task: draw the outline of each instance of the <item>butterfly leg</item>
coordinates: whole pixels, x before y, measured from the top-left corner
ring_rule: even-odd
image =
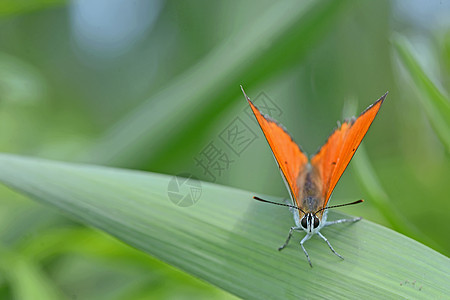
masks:
[[[293,226],[295,227],[291,227],[287,238],[284,244],[277,249],[280,251],[285,248],[288,244],[292,236],[293,232],[293,231],[301,229],[302,228],[297,227]]]
[[[312,235],[308,234],[301,240],[300,244],[307,258],[309,264],[312,269],[312,265],[309,255],[304,246],[304,243],[308,240],[309,240]]]
[[[316,233],[326,242],[333,253],[337,256],[342,259],[344,259],[341,255],[337,253],[326,238],[319,232]]]
[[[357,217],[359,218],[347,219],[342,219],[334,221],[326,222],[325,223],[323,226],[324,227],[336,224],[351,222],[356,222],[362,219],[361,217]]]

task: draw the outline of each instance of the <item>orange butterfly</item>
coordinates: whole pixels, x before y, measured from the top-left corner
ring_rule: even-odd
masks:
[[[312,268],[312,263],[303,244],[315,234],[319,235],[328,245],[334,254],[343,259],[333,248],[327,239],[319,232],[321,228],[334,224],[358,221],[362,218],[344,219],[327,222],[327,209],[330,208],[359,203],[364,200],[359,200],[351,203],[333,206],[326,206],[333,190],[357,149],[373,121],[387,95],[387,93],[366,109],[359,117],[343,122],[331,135],[326,142],[310,160],[295,142],[283,126],[268,116],[261,113],[250,100],[241,86],[242,90],[268,142],[289,192],[293,205],[272,202],[254,196],[255,200],[289,207],[293,213],[296,226],[291,227],[287,240],[278,250],[281,250],[286,247],[294,231],[306,231],[306,236],[301,240],[300,244]]]

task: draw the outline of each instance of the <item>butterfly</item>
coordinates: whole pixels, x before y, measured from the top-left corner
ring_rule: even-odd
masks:
[[[335,187],[372,123],[388,93],[384,95],[362,112],[358,118],[353,118],[342,123],[335,129],[326,142],[310,159],[301,149],[282,125],[267,115],[262,114],[246,94],[241,85],[242,91],[251,108],[262,131],[271,149],[290,195],[292,205],[268,201],[255,196],[255,200],[290,207],[294,217],[295,226],[291,227],[286,242],[277,250],[283,250],[288,244],[294,231],[307,232],[300,243],[311,268],[312,264],[309,255],[303,244],[316,234],[326,242],[333,253],[342,259],[344,258],[334,250],[330,243],[320,231],[324,227],[335,224],[358,221],[362,218],[343,219],[332,221],[327,221],[327,209],[364,202],[362,200],[340,205],[326,206]]]

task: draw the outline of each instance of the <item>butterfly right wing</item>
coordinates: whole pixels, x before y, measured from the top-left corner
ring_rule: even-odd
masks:
[[[318,171],[323,185],[322,189],[323,195],[323,203],[322,207],[326,207],[328,201],[335,187],[368,130],[379,110],[383,102],[387,95],[387,93],[379,99],[365,110],[358,118],[345,122],[331,134],[327,141],[316,154],[312,157],[311,162],[312,166]]]
[[[253,104],[242,89],[243,92],[256,118],[258,123],[262,130],[270,147],[284,178],[285,182],[289,189],[292,199],[296,201],[296,206],[301,207],[298,199],[299,193],[299,188],[297,183],[299,175],[303,172],[308,162],[308,157],[304,154],[286,131],[284,127],[266,115],[263,115]]]

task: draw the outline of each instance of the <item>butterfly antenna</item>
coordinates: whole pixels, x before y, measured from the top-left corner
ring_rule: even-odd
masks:
[[[296,206],[292,205],[286,204],[275,202],[270,201],[262,199],[256,196],[254,196],[253,199],[263,202],[277,205],[282,206],[284,206],[296,209],[304,213],[305,214],[306,214],[303,210]]]
[[[325,207],[320,209],[313,214],[317,214],[317,213],[327,209],[340,207],[345,206],[352,205],[360,203],[362,203],[364,200],[361,199],[350,203],[349,203],[337,205]]]

